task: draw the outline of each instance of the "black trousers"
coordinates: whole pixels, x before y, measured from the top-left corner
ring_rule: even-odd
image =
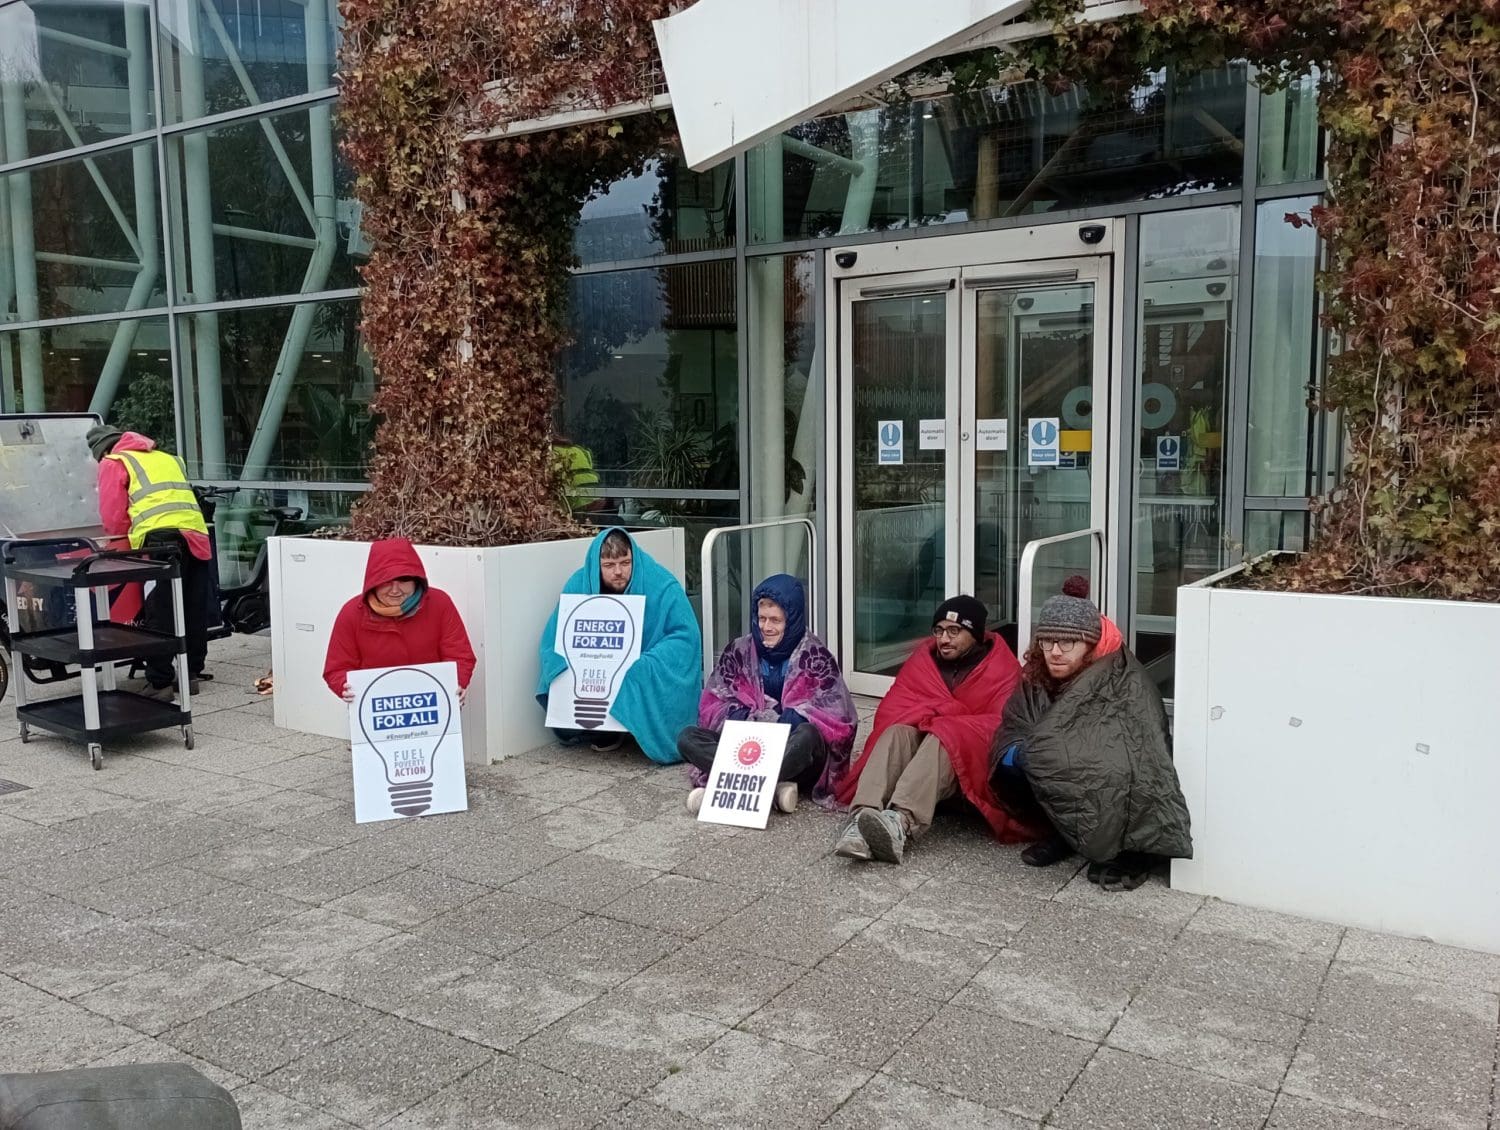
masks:
[[[208,622],[207,608],[212,596],[214,562],[200,560],[193,556],[184,538],[176,530],[158,530],[145,535],[144,546],[150,548],[177,548],[182,577],[182,594],[187,644],[187,656],[190,675],[195,677],[203,672],[206,663]],[[141,621],[146,628],[168,634],[175,634],[171,583],[157,583],[145,601]],[[172,656],[158,656],[148,660],[145,666],[146,679],[153,687],[165,687],[176,681]]]
[[[788,740],[779,778],[780,782],[795,781],[804,793],[810,792],[822,775],[828,755],[828,747],[821,733],[810,722],[794,726]],[[706,773],[711,771],[720,737],[719,732],[698,726],[690,726],[681,732],[677,740],[678,749],[684,760]]]

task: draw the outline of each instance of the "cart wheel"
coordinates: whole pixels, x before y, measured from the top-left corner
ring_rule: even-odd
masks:
[[[103,766],[103,759],[102,746],[98,743],[89,743],[88,747],[91,763],[94,770],[100,770]]]
[[[183,727],[183,733],[186,750],[193,750],[195,746],[193,727],[189,725]]]
[[[30,734],[30,729],[24,722],[20,726],[20,741],[24,744],[29,742]]]

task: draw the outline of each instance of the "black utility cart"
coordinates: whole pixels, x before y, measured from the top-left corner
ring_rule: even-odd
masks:
[[[36,563],[24,550],[37,550],[51,545],[71,547],[77,543],[33,540],[6,543],[0,570],[4,573],[7,607],[20,609],[21,586],[73,589],[75,624],[11,633],[12,666],[21,669],[15,657],[26,656],[80,669],[81,694],[28,703],[26,678],[15,679],[18,720],[23,743],[34,728],[86,742],[94,770],[102,768],[104,742],[153,730],[180,727],[188,750],[194,748],[180,568],[175,554],[159,555],[141,551],[97,551],[69,560]],[[109,586],[140,582],[171,586],[176,634],[168,635],[109,621]],[[178,702],[158,700],[115,688],[115,662],[167,655],[175,656]]]

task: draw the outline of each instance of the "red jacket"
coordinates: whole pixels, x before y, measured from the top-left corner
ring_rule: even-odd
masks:
[[[948,755],[964,797],[982,813],[995,836],[1003,842],[1019,842],[1037,839],[1043,832],[1017,820],[997,806],[989,788],[990,748],[1006,702],[1019,681],[1021,668],[1012,651],[997,634],[990,633],[991,651],[951,692],[936,665],[932,643],[922,642],[902,667],[876,713],[873,728],[860,758],[841,782],[838,799],[845,807],[851,802],[866,760],[882,733],[892,725],[904,724],[937,736]]]
[[[349,671],[384,667],[452,661],[457,665],[458,685],[467,688],[477,663],[464,624],[450,597],[444,591],[428,587],[416,611],[402,618],[383,618],[371,611],[366,602],[368,593],[383,583],[403,577],[414,577],[426,583],[426,572],[410,541],[399,537],[372,543],[362,593],[344,604],[334,623],[325,660],[324,680],[335,695],[342,695]]]
[[[118,536],[128,535],[130,527],[128,508],[128,471],[122,461],[104,458],[99,461],[97,476],[97,490],[101,522],[107,534]],[[138,433],[126,431],[111,449],[115,452],[134,452],[155,450],[155,441]],[[198,560],[207,561],[212,555],[209,537],[192,530],[179,530],[193,556]]]

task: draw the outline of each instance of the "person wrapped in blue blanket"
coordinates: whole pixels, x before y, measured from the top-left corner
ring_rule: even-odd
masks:
[[[565,594],[641,595],[645,598],[640,656],[623,675],[610,714],[621,723],[650,760],[664,765],[681,761],[675,741],[680,730],[696,721],[701,681],[701,636],[698,622],[680,582],[619,527],[602,530],[591,543],[583,567],[572,574],[561,591]],[[567,668],[567,660],[556,651],[557,612],[554,608],[540,640],[540,676],[535,697],[545,710],[553,680]],[[617,733],[597,733],[595,749],[618,748],[624,737]],[[583,734],[558,732],[565,742],[583,740]]]

